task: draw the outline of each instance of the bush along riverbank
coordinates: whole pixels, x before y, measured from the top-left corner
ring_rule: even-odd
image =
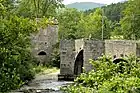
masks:
[[[0,92],[5,92],[19,88],[22,85],[27,81],[32,79],[34,76],[33,63],[35,62],[33,57],[31,56],[30,41],[30,37],[29,39],[30,33],[35,32],[37,31],[37,27],[34,20],[31,20],[27,18],[19,17],[15,15],[11,15],[9,16],[5,16],[5,18],[1,18],[0,21]],[[8,13],[7,15],[9,15]]]
[[[39,31],[40,25],[42,23],[42,24],[46,24],[44,21],[46,19],[42,19],[41,23],[36,24],[36,19],[33,19],[25,18],[10,14],[7,14],[10,12],[4,12],[5,14],[4,18],[2,17],[1,16],[0,23],[0,92],[4,93],[13,90],[20,88],[23,84],[25,84],[29,81],[33,79],[36,73],[37,69],[35,70],[34,68],[37,64],[36,60],[32,55],[31,48],[31,39],[30,37],[31,33],[35,33]],[[10,15],[8,16],[5,15]],[[0,3],[1,5],[1,1]]]
[[[124,58],[118,63],[113,63],[111,59],[111,58],[104,56],[95,61],[91,60],[90,61],[90,62],[93,66],[94,69],[87,73],[85,72],[80,75],[74,82],[75,82],[74,84],[66,87],[64,87],[61,89],[67,93],[79,93],[77,92],[84,93],[140,93],[140,60],[137,58],[133,56],[127,57],[128,58]]]

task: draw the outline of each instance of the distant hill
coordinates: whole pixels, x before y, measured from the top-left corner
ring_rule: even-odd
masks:
[[[95,8],[99,7],[104,6],[106,5],[104,4],[96,3],[92,2],[75,2],[77,3],[73,3],[66,5],[66,7],[71,8],[75,8],[79,10],[84,10],[82,11]]]

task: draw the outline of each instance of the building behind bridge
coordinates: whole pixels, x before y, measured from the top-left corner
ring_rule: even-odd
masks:
[[[53,52],[53,46],[58,43],[58,23],[56,19],[52,20],[49,21],[53,23],[54,24],[47,24],[46,27],[40,28],[40,31],[37,33],[33,33],[31,36],[31,37],[32,53],[34,57],[38,60],[39,63],[44,64],[48,64],[46,63],[50,62],[51,53]]]

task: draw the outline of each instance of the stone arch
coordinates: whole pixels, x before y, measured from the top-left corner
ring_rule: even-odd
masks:
[[[128,63],[127,60],[126,60],[122,58],[118,58],[119,59],[115,59],[113,62],[113,63],[118,64],[119,64],[119,67],[117,71],[121,73],[124,73],[125,68],[123,67],[124,65],[124,63],[119,63],[122,62]]]
[[[44,51],[42,51],[37,54],[40,56],[46,55],[46,52]]]
[[[81,50],[76,57],[75,63],[74,66],[74,74],[77,75],[78,75],[83,72],[83,68],[82,70],[83,64],[83,50]]]

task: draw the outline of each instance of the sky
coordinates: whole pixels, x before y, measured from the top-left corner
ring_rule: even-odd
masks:
[[[64,4],[68,4],[76,2],[93,2],[98,3],[107,4],[116,3],[122,1],[126,1],[124,0],[64,0],[63,4],[64,2]]]

